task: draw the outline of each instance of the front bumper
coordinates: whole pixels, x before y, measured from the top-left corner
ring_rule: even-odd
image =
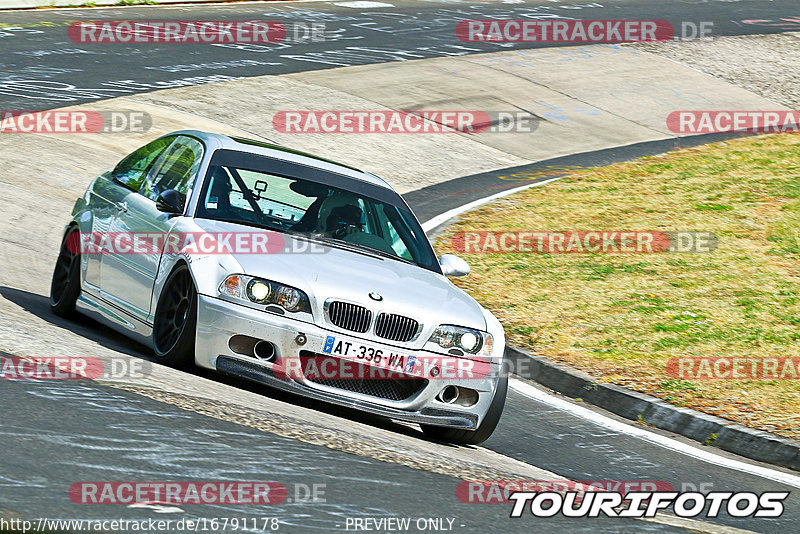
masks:
[[[291,359],[299,360],[301,350],[322,354],[326,338],[332,335],[338,339],[377,346],[390,351],[401,351],[416,356],[430,353],[392,346],[373,339],[360,338],[281,315],[239,305],[217,298],[199,295],[196,349],[196,363],[200,366],[217,370],[300,395],[394,419],[416,423],[466,429],[474,429],[478,427],[490,405],[498,384],[500,365],[492,364],[489,376],[473,377],[440,377],[429,380],[407,399],[393,400],[323,384],[298,376],[289,377],[279,371]],[[234,352],[228,344],[233,335],[243,335],[272,342],[280,367],[254,357]],[[444,388],[450,385],[477,391],[477,401],[471,406],[441,402],[437,397]],[[296,340],[299,334],[305,335],[306,341],[301,347]]]

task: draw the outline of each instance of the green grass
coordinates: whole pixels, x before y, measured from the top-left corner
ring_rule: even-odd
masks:
[[[685,230],[711,232],[718,238],[717,249],[710,253],[608,254],[466,254],[473,274],[456,282],[501,319],[511,342],[590,373],[599,380],[621,384],[690,407],[764,429],[800,439],[800,384],[791,380],[761,381],[728,380],[678,381],[666,375],[666,361],[683,356],[800,357],[800,136],[788,134],[745,138],[594,169],[583,169],[552,184],[511,195],[464,215],[438,240],[438,252],[449,252],[452,232],[506,230],[546,231]]]

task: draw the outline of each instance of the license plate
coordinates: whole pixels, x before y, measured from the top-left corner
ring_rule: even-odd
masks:
[[[417,360],[415,356],[395,352],[360,343],[339,339],[334,336],[327,336],[322,349],[322,353],[362,362],[377,367],[412,375],[417,369]]]

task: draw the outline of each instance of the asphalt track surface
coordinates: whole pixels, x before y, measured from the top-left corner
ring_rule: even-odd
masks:
[[[588,519],[509,519],[507,504],[461,504],[454,493],[459,479],[280,437],[89,381],[62,383],[1,381],[0,386],[0,517],[92,519],[96,518],[279,517],[282,532],[344,531],[346,517],[451,518],[454,532],[567,532],[687,532],[680,528],[634,520]],[[662,481],[678,489],[704,488],[719,491],[798,491],[795,487],[689,456],[571,414],[511,389],[503,417],[496,432],[483,446],[491,451],[578,480]],[[121,95],[107,90],[115,72],[143,84],[175,83],[176,76],[218,75],[221,69],[206,67],[178,74],[144,67],[223,62],[253,58],[281,64],[222,68],[226,76],[250,76],[341,66],[283,57],[296,51],[246,52],[223,48],[192,50],[192,45],[140,51],[98,50],[68,42],[64,27],[36,27],[41,34],[3,36],[2,109],[43,109]],[[94,10],[89,14],[60,10],[1,14],[2,21],[22,26],[39,21],[136,18],[154,20],[175,18],[240,19],[281,12],[326,19],[330,13],[345,36],[361,36],[358,46],[420,48],[420,33],[409,29],[396,17],[321,3],[302,4],[205,6]],[[289,501],[266,508],[235,506],[182,506],[182,512],[158,513],[152,509],[72,504],[66,492],[76,480],[170,480],[277,480],[289,488]],[[595,165],[668,150],[675,142],[665,141],[566,157],[529,166],[473,176],[406,195],[422,221],[487,194],[558,176],[565,168]],[[796,2],[670,2],[602,2],[606,7],[564,11],[583,18],[663,18],[669,20],[714,20],[716,30],[734,34],[793,29],[741,23],[745,19],[777,20],[797,13]],[[62,327],[147,359],[149,353],[88,320],[64,321],[50,316],[46,296],[0,287],[3,298]],[[392,13],[414,14],[418,23],[444,17],[451,26],[435,24],[425,35],[451,35],[454,14],[441,11],[474,7],[500,15],[514,9],[553,9],[590,2],[535,3],[502,5],[393,2]],[[378,419],[311,402],[240,381],[195,371],[199,375],[295,404],[301,408],[340,415],[344,426],[348,420],[363,421],[423,440],[419,432]],[[706,521],[762,533],[800,531],[800,503],[795,493],[788,498],[783,518],[770,520],[721,518]],[[303,503],[294,493],[314,484],[324,484],[325,502]],[[81,90],[34,92],[31,82],[71,85]],[[343,39],[322,45],[318,52],[353,45]],[[393,33],[371,29],[379,24],[407,30]],[[717,139],[681,139],[681,147]],[[433,38],[426,46],[443,47],[447,42]],[[140,92],[148,87],[128,85],[125,91]]]
[[[32,518],[44,517],[73,519],[247,517],[252,518],[279,517],[282,532],[345,531],[347,517],[453,518],[453,532],[519,531],[556,532],[687,532],[680,528],[634,520],[508,518],[509,505],[462,503],[455,496],[459,479],[308,444],[203,415],[91,381],[61,383],[0,381],[0,516]],[[721,518],[704,521],[759,532],[794,532],[800,524],[800,500],[796,495],[797,487],[707,462],[587,420],[531,398],[511,388],[499,427],[483,448],[578,481],[648,481],[666,483],[676,489],[714,491],[791,491],[783,518],[770,520]],[[265,507],[239,506],[181,506],[181,512],[159,514],[150,509],[132,508],[121,505],[91,506],[72,503],[66,495],[73,482],[94,480],[275,480],[287,486],[290,498],[286,503]],[[110,347],[150,360],[148,352],[89,320],[66,321],[51,316],[46,296],[0,287],[1,296],[39,317]],[[313,402],[238,380],[197,370],[193,373],[300,407],[340,416],[344,426],[348,420],[361,421],[421,440],[425,439],[418,431],[377,418]],[[293,494],[315,484],[324,486],[324,502],[294,502]],[[590,154],[569,163],[589,165],[605,158],[624,158],[624,152],[609,154]],[[728,453],[714,451],[724,458],[736,458]],[[496,183],[505,183],[501,176],[494,176]]]
[[[448,56],[522,48],[559,45],[535,43],[463,43],[455,37],[456,24],[463,19],[513,18],[518,19],[633,19],[670,21],[679,35],[682,22],[713,22],[713,36],[780,32],[800,29],[800,8],[796,0],[602,0],[594,3],[587,0],[532,0],[522,3],[506,3],[465,1],[389,0],[369,3],[375,7],[362,8],[360,3],[345,0],[329,2],[237,3],[213,6],[200,4],[188,6],[8,11],[0,12],[0,47],[2,51],[0,83],[0,111],[41,110],[160,89],[243,77],[296,72],[344,66]],[[276,44],[96,44],[71,42],[66,31],[70,23],[85,20],[276,20],[294,28],[296,24],[325,23],[324,42],[308,42],[290,37]]]

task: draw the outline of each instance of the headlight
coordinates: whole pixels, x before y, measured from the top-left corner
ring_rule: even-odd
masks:
[[[271,289],[269,283],[259,280],[252,280],[248,283],[246,292],[249,299],[254,302],[260,303],[264,303],[268,302],[271,295]]]
[[[301,290],[272,281],[237,274],[228,276],[220,285],[219,290],[220,294],[259,304],[276,304],[291,312],[303,311],[311,314],[310,302],[307,295]]]
[[[447,349],[456,347],[470,354],[477,354],[485,356],[490,356],[492,351],[493,341],[491,334],[477,330],[449,325],[440,325],[433,333],[429,341]]]
[[[304,294],[298,290],[287,286],[282,286],[279,290],[277,295],[276,302],[289,311],[296,311],[300,305]]]

